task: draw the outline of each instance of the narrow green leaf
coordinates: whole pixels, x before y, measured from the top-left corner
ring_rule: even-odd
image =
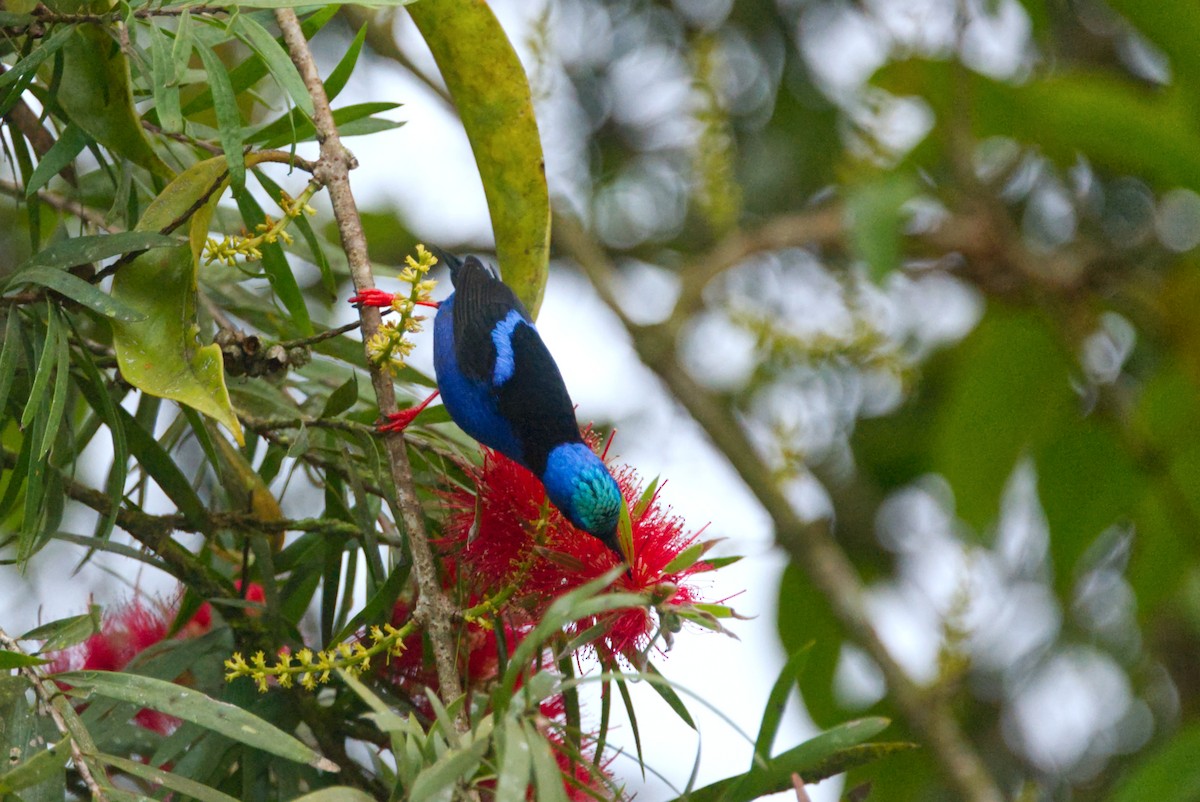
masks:
[[[256,144],[264,149],[277,148],[315,138],[315,129],[312,122],[303,117],[298,111],[294,110],[259,129],[247,138],[248,143]],[[333,111],[333,118],[339,129],[339,133],[353,123],[373,115],[399,108],[400,104],[389,102],[368,102],[339,108]]]
[[[487,4],[470,0],[425,0],[407,8],[430,49],[458,109],[474,153],[487,197],[499,263],[504,278],[536,320],[548,273],[550,207],[542,150],[526,74],[502,27]]]
[[[193,23],[190,12],[185,9],[179,16],[175,33],[175,39],[172,49],[172,56],[173,68],[172,85],[178,87],[188,69],[191,59],[193,47],[192,27]],[[190,113],[193,109],[188,109],[185,113]]]
[[[708,545],[703,542],[696,542],[682,551],[665,566],[662,571],[663,576],[681,571],[691,567],[704,553]]]
[[[884,729],[889,723],[886,719],[869,718],[846,723],[827,731],[804,743],[773,758],[766,767],[756,765],[750,772],[723,780],[693,791],[686,798],[689,802],[749,802],[762,796],[791,788],[792,774],[799,774],[807,781],[811,778],[805,773],[835,758],[841,753],[854,748]],[[682,796],[677,802],[684,802]]]
[[[490,744],[491,737],[476,737],[469,745],[462,748],[447,751],[432,765],[420,772],[410,787],[408,798],[414,800],[431,800],[460,780],[472,776],[480,764]]]
[[[67,396],[67,391],[71,383],[69,372],[69,345],[65,332],[58,340],[56,345],[54,382],[49,410],[47,414],[47,425],[41,441],[35,449],[34,454],[35,459],[41,460],[49,451],[52,444],[58,435]]]
[[[330,101],[336,98],[349,80],[363,47],[369,26],[364,23],[360,28],[346,52],[324,82],[325,90]]]
[[[9,286],[21,283],[20,275],[25,271],[37,267],[50,267],[64,269],[95,262],[115,256],[162,247],[172,247],[181,244],[180,239],[152,231],[128,231],[111,234],[75,237],[54,243],[28,259],[9,281]]]
[[[375,798],[358,789],[346,786],[331,786],[304,795],[291,801],[294,802],[376,802]]]
[[[167,133],[180,133],[183,129],[183,122],[179,84],[179,76],[171,53],[168,49],[168,38],[158,26],[150,25],[151,39],[152,87],[155,111],[157,115],[159,124]]]
[[[624,705],[634,739],[638,762],[644,780],[645,777],[645,764],[639,729],[637,722],[636,712],[624,677],[616,676],[615,681]]]
[[[629,508],[626,500],[622,498],[618,522],[618,541],[626,562],[631,565],[635,557],[633,547],[632,523]]]
[[[44,624],[23,634],[19,640],[43,640],[39,653],[49,653],[62,650],[82,642],[100,631],[100,607],[92,605],[87,614],[69,617]]]
[[[500,768],[497,775],[496,802],[525,802],[531,777],[532,761],[531,748],[519,723],[515,718],[509,717],[504,721]]]
[[[769,760],[773,746],[783,715],[789,694],[803,672],[812,648],[811,644],[807,644],[790,655],[771,690],[762,718],[758,735],[756,739],[752,765],[764,765]]]
[[[0,650],[0,671],[8,671],[13,669],[47,664],[52,661],[23,653],[5,650]]]
[[[77,364],[84,378],[80,386],[81,393],[97,415],[109,428],[113,450],[113,459],[106,484],[105,491],[111,505],[110,512],[99,519],[93,543],[104,542],[111,533],[120,510],[126,477],[129,452],[125,432],[115,403],[109,393],[106,382],[96,366],[90,354],[82,352]],[[93,548],[89,544],[88,557]]]
[[[325,403],[320,418],[328,418],[338,415],[352,408],[359,398],[359,392],[357,374],[353,372],[350,377],[329,396]]]
[[[72,122],[62,132],[51,148],[43,155],[25,187],[25,198],[32,197],[56,175],[73,162],[90,140],[87,134]]]
[[[8,396],[13,383],[20,354],[21,339],[19,314],[16,309],[9,309],[3,341],[0,345],[0,423],[5,419]]]
[[[99,754],[96,759],[132,776],[140,778],[156,786],[160,786],[201,802],[239,802],[236,798],[194,780],[141,762],[110,754]]]
[[[29,395],[20,423],[22,428],[26,428],[34,421],[34,416],[45,409],[45,398],[57,356],[58,341],[61,336],[62,323],[59,315],[52,304],[48,304],[49,313],[46,337],[42,344],[42,349],[33,381],[30,388]]]
[[[647,487],[641,495],[631,511],[631,518],[638,519],[643,515],[653,501],[659,487],[661,477],[657,476]]]
[[[528,722],[523,722],[525,738],[531,749],[534,778],[537,790],[536,799],[540,802],[568,802],[565,785],[573,780],[573,772],[564,772],[559,766],[554,753],[554,748],[540,732]]]
[[[684,723],[694,730],[699,730],[682,700],[667,681],[654,665],[647,661],[643,672],[652,678],[650,685],[660,696]]]
[[[144,320],[146,316],[88,282],[60,269],[47,267],[35,267],[12,276],[10,285],[33,284],[43,286],[61,294],[103,316],[122,321],[133,322]]]
[[[64,737],[61,741],[44,750],[36,752],[32,757],[0,775],[0,795],[6,795],[41,783],[62,771],[71,756],[70,741],[69,737]]]
[[[63,47],[73,34],[73,27],[64,25],[59,27],[49,36],[44,39],[27,55],[0,76],[0,90],[10,86],[20,79],[31,75],[50,57]]]
[[[251,16],[240,13],[232,21],[233,32],[240,38],[266,63],[269,72],[291,97],[296,106],[310,116],[314,113],[313,103],[302,78],[290,58],[287,52],[271,34]]]
[[[266,9],[291,8],[300,9],[313,7],[311,0],[238,0],[237,4],[224,0],[215,4],[204,0],[186,0],[180,3],[172,3],[173,7],[221,6]],[[381,7],[392,7],[406,5],[417,0],[368,0],[363,6],[368,8]]]
[[[308,764],[323,771],[339,771],[338,767],[292,736],[240,707],[211,698],[195,690],[163,680],[132,674],[101,671],[81,671],[61,674],[57,678],[77,691],[82,690],[156,710],[193,723],[236,741],[292,761]]]
[[[118,406],[116,410],[124,430],[130,451],[137,463],[159,486],[192,525],[202,529],[206,526],[207,511],[192,485],[171,456],[162,446],[127,410]]]
[[[197,49],[204,64],[213,98],[214,110],[217,119],[220,142],[226,158],[230,184],[238,194],[243,190],[245,179],[245,162],[243,150],[242,121],[235,94],[230,81],[228,69],[214,51],[197,40]]]

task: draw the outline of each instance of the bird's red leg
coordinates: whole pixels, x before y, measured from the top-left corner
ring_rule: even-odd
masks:
[[[378,426],[378,432],[401,432],[438,396],[439,391],[435,390],[432,394],[418,405],[387,415],[387,422]]]

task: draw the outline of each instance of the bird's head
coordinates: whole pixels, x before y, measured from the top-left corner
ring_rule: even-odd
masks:
[[[622,499],[620,488],[603,462],[591,449],[581,442],[560,445],[550,452],[542,479],[552,503],[577,527],[596,537],[623,559],[617,536],[617,531]]]
[[[488,280],[500,281],[495,271],[491,266],[487,265],[475,256],[469,255],[464,259],[437,246],[428,246],[428,250],[436,256],[439,262],[445,265],[450,273],[452,283],[456,288],[460,288],[460,282],[466,280]]]

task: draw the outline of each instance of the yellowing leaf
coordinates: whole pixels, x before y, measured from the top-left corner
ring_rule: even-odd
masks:
[[[488,201],[502,276],[536,319],[548,273],[550,210],[543,155],[526,74],[505,34],[487,4],[473,0],[423,0],[407,8],[429,46],[458,109],[472,147]]]
[[[199,255],[208,231],[208,223],[213,209],[228,179],[225,157],[218,157],[196,164],[180,175],[148,206],[136,228],[141,231],[159,231],[183,225],[188,226],[189,242],[177,246],[148,250],[117,271],[112,285],[112,297],[147,316],[141,321],[113,321],[114,343],[120,372],[129,383],[149,394],[183,403],[215,419],[229,429],[239,443],[243,442],[242,430],[231,405],[225,384],[221,349],[215,344],[200,346],[197,337],[196,314],[197,272]]]

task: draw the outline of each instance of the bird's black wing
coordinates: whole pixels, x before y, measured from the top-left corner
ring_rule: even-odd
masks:
[[[524,464],[539,476],[543,474],[549,453],[556,445],[580,441],[580,436],[573,405],[558,367],[536,330],[530,325],[518,325],[511,334],[514,367],[511,377],[496,389],[499,412],[511,425],[523,448]]]
[[[452,273],[455,289],[453,311],[455,353],[459,369],[469,378],[491,382],[496,360],[496,349],[492,334],[497,325],[515,310],[526,320],[527,314],[523,306],[510,289],[476,258],[468,256]]]

